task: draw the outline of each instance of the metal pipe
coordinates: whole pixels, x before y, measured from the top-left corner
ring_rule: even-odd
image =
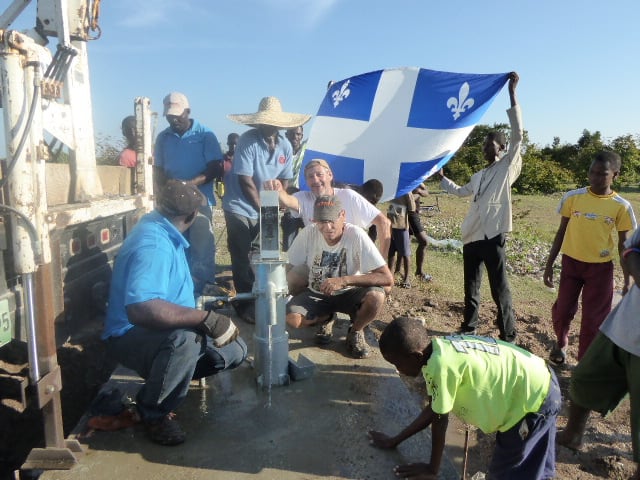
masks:
[[[277,297],[276,287],[275,283],[270,281],[267,284],[265,288],[265,293],[266,297],[269,301],[269,325],[273,326],[277,324],[277,303],[276,301]]]
[[[36,332],[35,304],[34,295],[34,289],[33,272],[22,274],[22,282],[24,287],[26,306],[25,304],[27,333],[29,365],[30,365],[29,373],[31,382],[34,386],[40,380],[41,376],[40,372]]]
[[[29,217],[19,210],[8,205],[0,204],[0,210],[6,210],[18,216],[25,224],[29,233],[32,238],[32,246],[34,254],[34,261],[36,265],[43,263],[42,257],[43,253],[41,245],[35,225],[30,221]]]

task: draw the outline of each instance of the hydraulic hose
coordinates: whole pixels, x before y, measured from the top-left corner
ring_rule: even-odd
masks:
[[[22,152],[29,134],[30,129],[40,98],[40,68],[39,63],[34,62],[32,66],[34,67],[34,88],[32,102],[30,106],[26,124],[21,138],[14,154],[9,163],[4,177],[0,181],[0,189],[2,189],[6,183],[16,163]]]

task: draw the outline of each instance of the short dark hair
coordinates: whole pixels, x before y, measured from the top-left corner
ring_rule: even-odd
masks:
[[[506,134],[505,136],[504,132],[497,130],[493,130],[495,131],[490,131],[487,135],[487,139],[491,141],[496,141],[501,147],[505,147],[507,143]]]
[[[431,339],[422,321],[416,318],[404,317],[398,317],[390,322],[384,330],[379,340],[379,344],[380,350],[383,356],[390,355],[405,355],[417,351],[423,351],[429,344]]]
[[[135,129],[136,125],[136,120],[135,116],[130,115],[132,116],[128,116],[123,119],[121,124],[121,128],[123,131],[128,128]]]
[[[375,179],[371,179],[363,183],[360,189],[360,194],[370,201],[373,197],[379,201],[383,194],[383,184],[379,180]]]
[[[608,150],[603,150],[598,153],[595,158],[593,162],[608,163],[614,172],[619,172],[621,167],[621,157],[616,152]]]
[[[304,133],[304,127],[303,125],[299,125],[299,126],[288,128],[286,130],[285,134],[287,135],[291,135],[295,134],[297,129],[300,128]]]

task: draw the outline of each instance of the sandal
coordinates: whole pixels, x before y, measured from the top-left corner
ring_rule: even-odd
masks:
[[[432,275],[425,273],[421,273],[423,274],[418,274],[415,276],[421,280],[421,281],[428,282],[432,281],[433,278]]]
[[[400,285],[401,289],[402,288],[408,289],[411,288],[411,284],[408,282],[402,282]]]
[[[555,365],[559,366],[564,364],[566,360],[566,353],[565,349],[555,346],[551,351],[549,355],[549,361]]]

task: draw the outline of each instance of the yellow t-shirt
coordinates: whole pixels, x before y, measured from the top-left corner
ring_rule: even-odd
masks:
[[[608,195],[597,195],[592,193],[589,187],[584,187],[566,193],[561,201],[558,211],[562,216],[569,218],[561,249],[562,253],[567,255],[576,260],[589,263],[602,263],[611,261],[615,246],[612,233],[622,231],[629,231],[636,228],[636,220],[630,203],[614,192]]]

